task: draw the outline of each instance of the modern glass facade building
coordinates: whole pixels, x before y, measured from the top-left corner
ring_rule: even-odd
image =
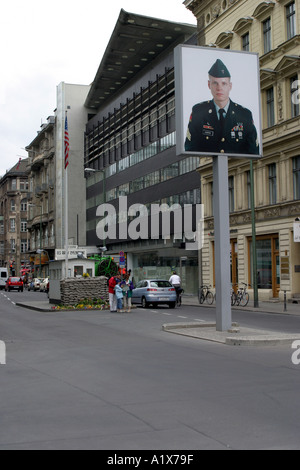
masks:
[[[176,156],[174,50],[177,45],[187,42],[196,44],[196,27],[127,13],[122,10],[87,99],[86,106],[96,111],[86,125],[85,144],[85,167],[95,169],[96,173],[87,174],[87,245],[107,246],[109,254],[116,256],[122,251],[126,252],[128,267],[132,269],[136,281],[148,277],[169,278],[173,269],[180,271],[187,291],[192,294],[198,291],[198,251],[185,251],[185,236],[180,240],[174,237],[174,223],[171,223],[171,237],[151,239],[149,227],[149,238],[134,240],[130,237],[121,240],[119,236],[103,241],[98,238],[96,230],[99,219],[96,214],[98,206],[106,202],[118,209],[119,197],[127,197],[128,205],[141,204],[150,210],[152,204],[184,205],[189,204],[194,206],[201,203],[200,180],[196,171],[200,160],[193,158],[181,158]]]

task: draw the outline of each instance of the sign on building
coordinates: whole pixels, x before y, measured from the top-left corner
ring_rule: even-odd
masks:
[[[69,259],[73,259],[78,258],[78,255],[84,257],[82,258],[87,258],[87,250],[80,249],[76,246],[70,246],[68,252],[68,257]],[[64,249],[56,249],[55,252],[55,260],[58,261],[65,260],[66,258],[66,250]]]

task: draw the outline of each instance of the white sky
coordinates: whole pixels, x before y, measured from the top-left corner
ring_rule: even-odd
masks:
[[[1,46],[0,93],[0,176],[18,162],[20,156],[26,157],[27,153],[21,149],[30,144],[37,134],[42,121],[46,122],[47,117],[53,114],[56,104],[56,86],[61,82],[81,84],[90,84],[93,80],[122,8],[127,11],[144,15],[183,23],[196,24],[196,20],[192,13],[185,8],[182,0],[113,0],[109,1],[99,0],[52,0],[48,2],[39,0],[12,0],[0,2],[0,42]]]

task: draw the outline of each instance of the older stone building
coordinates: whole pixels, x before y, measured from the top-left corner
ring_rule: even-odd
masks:
[[[259,53],[260,59],[264,159],[254,163],[255,179],[255,198],[257,233],[258,270],[257,274],[260,299],[278,298],[283,296],[283,291],[287,290],[290,297],[300,295],[300,244],[294,242],[293,232],[294,222],[300,215],[300,110],[299,101],[300,59],[300,0],[263,1],[251,0],[185,0],[185,5],[196,15],[198,22],[198,44],[202,46],[225,48]],[[251,210],[250,191],[250,162],[246,160],[233,160],[229,160],[229,190],[231,237],[232,281],[252,283],[253,277],[251,258],[252,254]],[[200,167],[202,194],[202,201],[205,206],[206,225],[202,267],[204,283],[214,284],[214,226],[212,196],[213,192],[213,180],[211,158],[202,158]],[[252,91],[245,89],[245,94]]]
[[[49,258],[54,260],[55,238],[55,206],[54,202],[55,188],[55,118],[52,116],[48,118],[47,123],[42,125],[36,137],[27,148],[29,156],[27,169],[29,177],[29,185],[28,226],[30,242],[31,263],[35,270],[35,274],[40,277],[45,277],[48,273],[48,266]],[[47,250],[48,255],[44,256],[37,254],[37,250]]]
[[[28,160],[24,159],[17,164],[2,177],[0,181],[0,267],[7,267],[10,275],[21,275],[21,269],[29,266],[29,259],[27,253],[29,245],[29,238],[27,230],[27,203],[28,179],[26,171]]]

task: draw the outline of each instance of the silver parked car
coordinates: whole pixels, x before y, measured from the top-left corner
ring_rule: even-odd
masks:
[[[138,283],[136,287],[133,291],[132,304],[141,304],[143,308],[147,308],[151,304],[155,307],[160,304],[167,304],[171,308],[176,308],[176,293],[175,288],[171,285],[169,281],[163,280],[143,280]]]

